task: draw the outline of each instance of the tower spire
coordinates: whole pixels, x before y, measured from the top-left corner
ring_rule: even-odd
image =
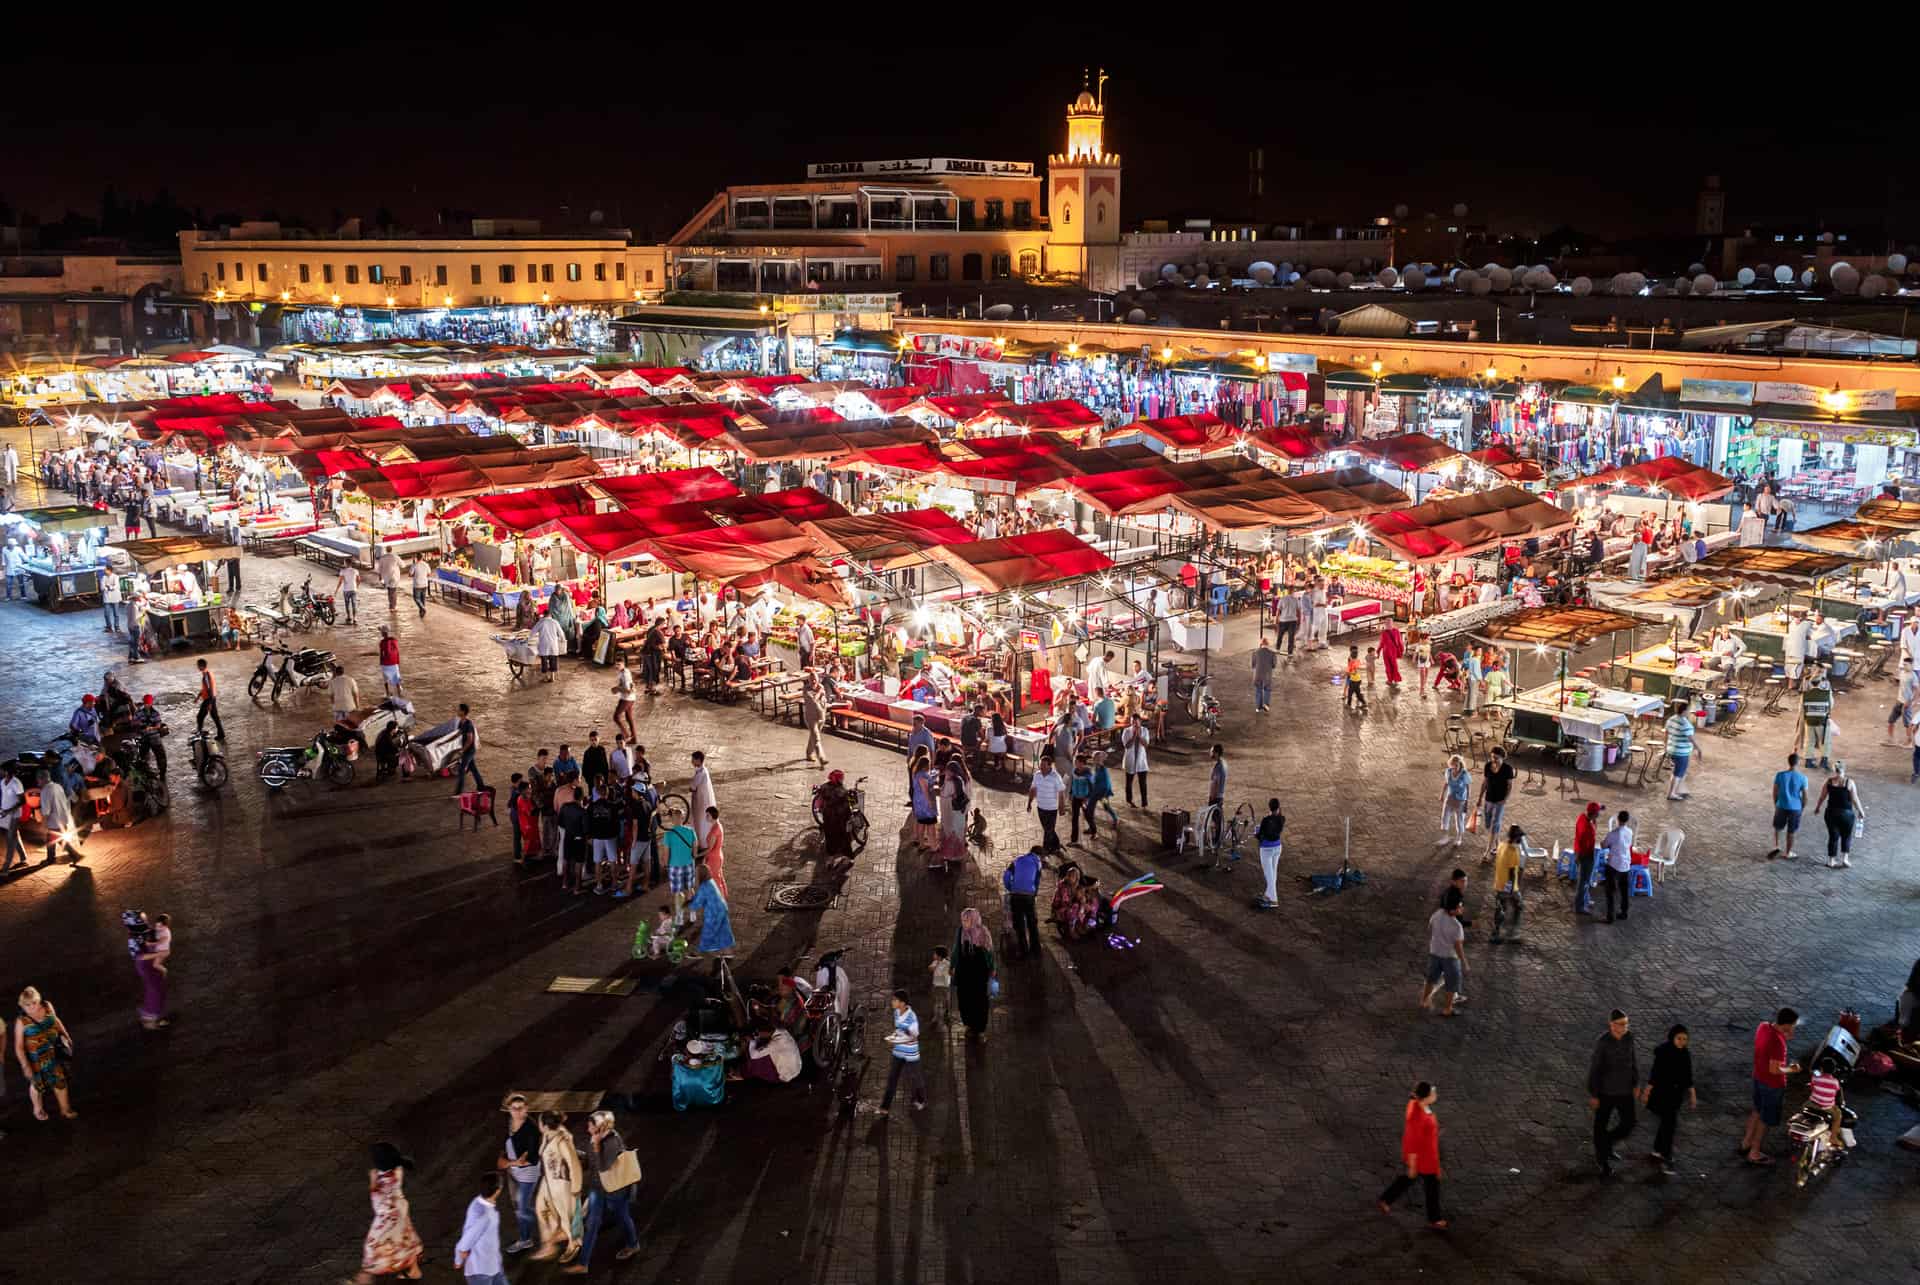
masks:
[[[1104,85],[1109,77],[1102,66],[1099,71],[1097,82],[1097,105],[1104,112]]]

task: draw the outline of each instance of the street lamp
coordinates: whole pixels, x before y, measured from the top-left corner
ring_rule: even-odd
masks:
[[[1370,364],[1370,372],[1377,381],[1383,369],[1383,364],[1378,354],[1376,354]]]
[[[1832,389],[1822,395],[1821,399],[1824,406],[1837,416],[1847,409],[1849,399],[1847,394],[1841,390],[1837,382]]]
[[[339,308],[342,302],[342,296],[335,292],[331,297],[331,303],[334,308]]]
[[[1624,390],[1627,381],[1622,368],[1617,368],[1616,372],[1612,378],[1612,386],[1615,392],[1618,393]]]

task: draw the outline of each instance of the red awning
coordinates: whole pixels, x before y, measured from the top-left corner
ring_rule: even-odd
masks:
[[[618,561],[648,553],[654,536],[647,524],[627,512],[562,516],[530,532],[531,535],[558,534],[583,552],[607,561]]]
[[[544,488],[510,491],[466,499],[440,516],[445,521],[473,513],[517,535],[522,535],[565,517],[586,515],[596,513],[596,499],[584,485],[573,484]]]
[[[659,506],[692,501],[721,499],[741,494],[734,483],[710,467],[597,477],[591,484],[598,493],[626,507]]]
[[[1676,456],[1663,456],[1637,464],[1604,471],[1573,481],[1569,486],[1633,486],[1696,502],[1717,498],[1730,492],[1735,485],[1730,479]]]
[[[1036,431],[1048,431],[1077,435],[1104,423],[1102,416],[1075,400],[1061,399],[1044,402],[1020,404],[1004,401],[988,405],[961,421],[962,428],[1001,423]],[[951,402],[957,398],[927,399]]]
[[[783,518],[772,518],[658,539],[650,545],[654,556],[674,569],[710,579],[727,581],[762,570],[788,559],[814,553],[813,538]]]
[[[1088,504],[1110,517],[1116,517],[1130,510],[1140,511],[1139,507],[1188,489],[1189,484],[1156,465],[1072,478],[1069,488]]]
[[[731,583],[736,590],[748,590],[770,582],[777,584],[798,596],[836,608],[850,610],[856,605],[841,578],[817,558],[809,555],[803,555],[776,563],[771,566],[735,579]]]
[[[1336,443],[1332,436],[1303,425],[1288,425],[1262,429],[1250,434],[1250,440],[1260,449],[1264,449],[1296,461],[1314,458],[1334,448]]]
[[[1043,451],[1022,451],[971,460],[946,460],[939,470],[968,488],[988,493],[1017,494],[1048,485],[1072,473],[1059,457]]]
[[[1425,471],[1462,453],[1450,446],[1424,433],[1407,433],[1390,437],[1349,443],[1346,448],[1373,457],[1403,472]]]
[[[975,541],[973,533],[940,510],[932,509],[903,512],[848,516],[804,522],[802,526],[826,553],[884,567],[922,560],[924,551],[937,545]]]
[[[1213,451],[1228,449],[1238,444],[1239,431],[1209,411],[1195,414],[1139,420],[1118,431],[1123,434],[1139,432],[1150,436],[1174,449],[1184,450]]]
[[[1057,528],[1048,528],[1013,537],[940,546],[930,551],[931,557],[947,566],[970,587],[990,592],[998,592],[1046,583],[1111,569],[1112,560],[1070,532]]]
[[[1313,501],[1301,496],[1288,487],[1284,479],[1271,479],[1177,494],[1168,497],[1170,503],[1214,530],[1241,530],[1271,527],[1306,527],[1326,525],[1330,520],[1325,510]]]
[[[1468,452],[1466,457],[1482,467],[1516,483],[1538,482],[1544,478],[1544,473],[1540,465],[1535,461],[1517,456],[1508,446],[1495,445],[1484,449]]]
[[[935,444],[921,442],[877,447],[855,452],[839,461],[844,467],[863,463],[880,467],[915,472],[934,472],[944,467],[946,459]]]

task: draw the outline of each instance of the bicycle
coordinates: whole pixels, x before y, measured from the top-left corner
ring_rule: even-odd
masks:
[[[858,856],[868,843],[870,827],[865,808],[866,793],[863,787],[868,777],[860,776],[849,789],[851,811],[847,827],[850,855]],[[811,811],[813,825],[824,832],[821,796],[822,786],[815,786],[812,794]]]
[[[1194,831],[1197,850],[1202,861],[1211,853],[1212,861],[1206,868],[1210,871],[1225,869],[1231,872],[1242,857],[1246,842],[1255,829],[1256,821],[1252,804],[1242,802],[1230,815],[1224,814],[1220,804],[1210,802],[1201,813]]]

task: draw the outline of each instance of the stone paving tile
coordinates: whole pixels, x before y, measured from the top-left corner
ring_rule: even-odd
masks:
[[[1122,829],[1077,856],[1109,882],[1155,869],[1168,887],[1123,913],[1135,951],[1049,943],[1040,961],[1007,965],[989,1044],[973,1048],[927,1021],[928,1111],[873,1117],[884,1066],[870,1068],[855,1121],[837,1126],[820,1092],[744,1093],[719,1114],[667,1111],[658,1052],[677,1011],[647,987],[629,1000],[541,993],[551,976],[621,970],[634,922],[651,907],[559,898],[550,878],[513,875],[504,831],[459,832],[444,782],[295,789],[269,800],[248,774],[255,748],[309,735],[324,715],[318,693],[258,711],[226,698],[235,782],[215,798],[183,787],[168,818],[90,841],[88,871],[40,870],[0,888],[9,985],[36,983],[58,1000],[80,1043],[75,1125],[35,1124],[15,1091],[4,1102],[18,1190],[0,1225],[93,1248],[88,1264],[127,1280],[323,1281],[351,1272],[366,1219],[363,1150],[376,1137],[397,1139],[422,1165],[409,1182],[417,1225],[444,1266],[473,1174],[491,1161],[499,1095],[509,1087],[609,1089],[638,1096],[620,1126],[644,1158],[643,1255],[604,1272],[628,1281],[1063,1281],[1323,1278],[1516,1280],[1811,1279],[1843,1242],[1853,1264],[1895,1276],[1920,1267],[1901,1218],[1914,1166],[1889,1144],[1914,1115],[1889,1095],[1860,1092],[1863,1151],[1808,1192],[1735,1163],[1752,1024],[1783,1001],[1805,1012],[1804,1046],[1844,1003],[1879,1017],[1914,958],[1915,814],[1900,751],[1870,747],[1889,688],[1842,697],[1839,711],[1873,825],[1853,871],[1765,861],[1766,783],[1791,734],[1785,719],[1758,719],[1737,743],[1707,737],[1693,801],[1592,783],[1582,793],[1689,832],[1678,875],[1615,927],[1573,920],[1562,883],[1530,882],[1524,944],[1488,948],[1486,879],[1473,860],[1470,1002],[1454,1022],[1415,1013],[1427,913],[1456,858],[1431,847],[1443,755],[1436,698],[1379,691],[1368,715],[1341,715],[1328,659],[1302,656],[1283,668],[1273,716],[1253,717],[1238,683],[1251,626],[1236,620],[1220,670],[1236,799],[1285,801],[1288,877],[1337,866],[1345,817],[1367,886],[1254,914],[1255,863],[1213,874],[1157,853],[1158,815],[1122,807]],[[905,821],[897,753],[836,740],[835,765],[873,776],[876,838],[834,911],[768,914],[766,886],[814,870],[799,732],[674,696],[643,705],[641,733],[663,777],[684,782],[687,751],[708,749],[725,813],[742,978],[836,945],[869,1003],[898,985],[926,995],[925,960],[969,903],[999,922],[998,872],[1035,831],[1019,795],[983,789],[994,842],[956,876],[936,876],[893,850],[892,824]],[[553,688],[512,685],[479,619],[437,607],[424,622],[371,594],[363,623],[325,635],[366,676],[378,622],[395,621],[423,722],[472,702],[490,782],[606,718],[603,676],[570,668]],[[1702,1106],[1681,1123],[1682,1175],[1662,1180],[1635,1158],[1610,1185],[1592,1175],[1582,1083],[1586,1053],[1614,1003],[1633,1012],[1643,1063],[1671,1020],[1693,1027]],[[117,653],[92,618],[0,603],[11,745],[46,739]],[[1409,1208],[1383,1221],[1370,1202],[1390,1175],[1407,1084],[1439,1082],[1452,1235],[1426,1234]],[[175,913],[177,1026],[143,1034],[116,914],[129,903]],[[1155,805],[1204,797],[1204,747],[1180,734],[1155,757]],[[1551,771],[1510,809],[1538,840],[1569,832],[1577,808]],[[179,659],[138,667],[129,684],[158,692],[178,730],[191,721],[191,666]],[[249,594],[312,570],[301,562],[247,560]],[[214,656],[222,690],[237,693],[253,661],[246,653]],[[515,1282],[551,1279],[552,1266],[518,1264]]]

